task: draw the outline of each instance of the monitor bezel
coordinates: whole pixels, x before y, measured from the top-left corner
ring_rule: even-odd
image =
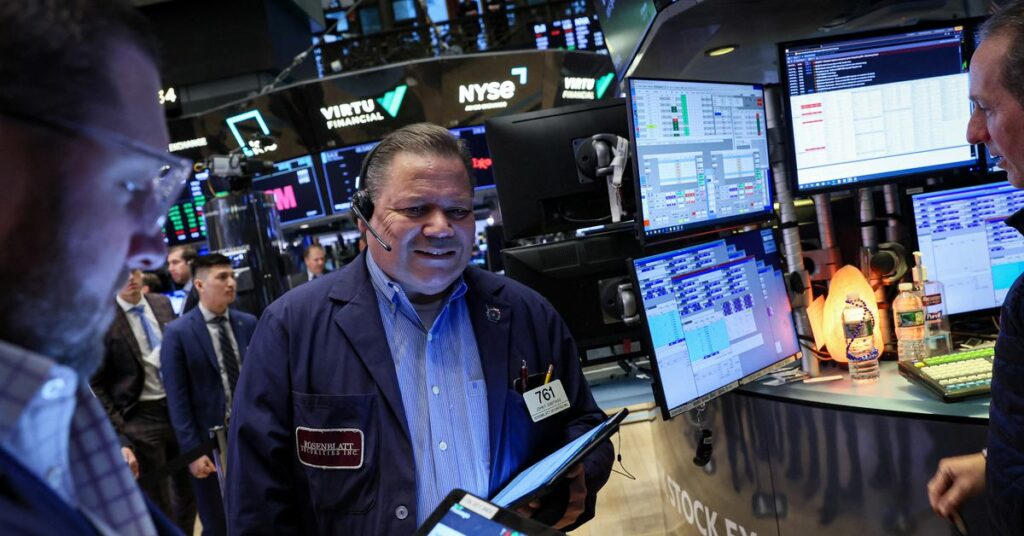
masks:
[[[630,146],[630,157],[634,180],[636,211],[634,218],[637,238],[645,246],[659,245],[673,242],[683,239],[704,236],[721,231],[739,228],[752,222],[761,222],[769,220],[774,212],[773,172],[771,168],[771,144],[768,140],[767,123],[767,104],[764,84],[756,83],[735,82],[649,77],[629,77],[625,79],[626,87],[626,112]],[[642,191],[640,180],[639,160],[633,109],[634,104],[633,93],[633,81],[671,82],[746,86],[760,90],[764,110],[766,148],[769,164],[767,168],[766,187],[768,194],[768,202],[765,210],[746,214],[708,220],[687,226],[680,230],[648,236],[644,226]]]
[[[788,184],[792,192],[797,195],[809,195],[877,186],[892,183],[906,183],[937,176],[975,175],[985,167],[985,157],[976,145],[972,145],[975,156],[973,163],[963,164],[936,169],[899,172],[887,176],[841,184],[812,187],[800,187],[797,168],[793,126],[791,121],[792,111],[789,90],[789,80],[786,59],[786,49],[791,47],[833,43],[858,39],[910,33],[947,28],[963,27],[960,47],[963,60],[969,63],[973,50],[973,40],[969,34],[973,29],[973,21],[964,18],[950,21],[927,21],[908,26],[881,29],[781,42],[777,44],[777,57],[779,69],[779,84],[782,116],[781,124],[786,125],[784,157],[786,163]],[[963,126],[966,133],[967,124]]]
[[[771,226],[747,226],[722,232],[713,238],[706,237],[702,240],[678,244],[672,249],[661,248],[657,251],[650,251],[643,257],[626,259],[626,261],[632,284],[637,293],[637,301],[642,323],[642,341],[649,350],[650,362],[653,375],[652,389],[663,419],[667,421],[693,408],[704,404],[743,385],[751,383],[799,359],[802,355],[802,345],[793,315],[793,308],[790,302],[790,320],[798,345],[796,353],[783,357],[769,365],[673,408],[669,408],[666,403],[664,380],[649,327],[649,321],[642,298],[639,294],[640,286],[635,261],[665,254],[688,247],[744,233],[759,233],[765,230],[770,231],[778,247],[778,234]],[[781,269],[781,250],[779,253]],[[784,285],[788,291],[788,285]]]

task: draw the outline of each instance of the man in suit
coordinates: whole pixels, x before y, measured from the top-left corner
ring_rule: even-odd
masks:
[[[114,321],[104,339],[106,352],[103,362],[91,381],[93,391],[103,404],[117,432],[127,439],[138,464],[140,474],[150,473],[178,457],[179,450],[170,421],[165,391],[160,375],[160,345],[164,326],[175,318],[170,301],[160,294],[142,294],[142,271],[133,270],[124,286],[115,298],[117,304]],[[194,528],[196,510],[187,473],[183,469],[172,477],[142,486],[145,493],[186,533]]]
[[[312,244],[304,250],[303,257],[306,270],[299,273],[289,276],[290,288],[294,288],[304,283],[331,272],[325,268],[326,256],[326,252],[324,248],[318,244]]]
[[[0,367],[2,410],[0,414],[0,532],[7,534],[103,534],[138,535],[181,534],[139,489],[121,453],[118,439],[100,402],[93,396],[87,382],[104,357],[103,337],[116,311],[111,298],[124,283],[130,269],[152,270],[162,264],[165,250],[160,224],[189,176],[191,162],[167,154],[169,140],[164,114],[155,96],[161,87],[155,62],[156,48],[148,23],[124,0],[6,0],[0,3],[0,149],[4,193],[0,197]]]
[[[194,248],[190,246],[175,246],[169,250],[167,257],[167,268],[176,290],[183,290],[186,294],[186,299],[181,314],[191,311],[198,303],[198,295],[193,283],[193,270],[192,265],[198,256]]]
[[[218,254],[212,254],[198,258],[193,264],[194,284],[199,296],[199,306],[167,326],[161,351],[162,370],[171,418],[181,450],[187,452],[200,446],[209,436],[210,428],[226,425],[230,416],[231,402],[248,344],[258,322],[253,315],[229,308],[236,298],[236,284],[229,258]],[[189,466],[204,534],[226,534],[226,519],[215,467],[209,456],[204,454],[192,462]]]

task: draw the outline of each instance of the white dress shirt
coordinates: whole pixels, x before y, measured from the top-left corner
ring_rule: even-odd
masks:
[[[150,325],[154,333],[162,334],[162,331],[153,311],[148,302],[144,297],[136,304],[132,304],[117,296],[116,301],[124,312],[141,352],[145,377],[142,391],[139,397],[139,401],[149,401],[163,399],[166,395],[160,376],[160,345],[150,349],[148,338],[137,314],[130,311],[134,307],[141,304],[144,308],[144,315],[146,320]]]
[[[226,320],[225,325],[232,348],[238,361],[239,371],[241,368],[241,357],[238,345],[231,326],[230,309],[227,309],[223,315],[218,315],[210,311],[200,303],[198,306],[204,318],[217,357],[218,365],[225,393],[226,413],[226,417],[230,416],[233,394],[229,386],[230,385],[224,363],[223,353],[220,343],[219,326],[213,320],[219,316],[224,316]]]

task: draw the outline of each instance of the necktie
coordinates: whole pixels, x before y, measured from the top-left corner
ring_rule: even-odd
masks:
[[[223,364],[228,380],[230,394],[233,395],[239,376],[239,362],[232,346],[228,331],[231,327],[224,316],[218,316],[214,320],[219,329],[219,343],[223,359]]]
[[[150,352],[161,345],[161,336],[153,327],[145,316],[145,306],[140,304],[131,308],[130,311],[136,315],[142,325],[149,347]]]

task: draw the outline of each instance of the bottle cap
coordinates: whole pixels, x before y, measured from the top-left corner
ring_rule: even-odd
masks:
[[[847,294],[846,299],[852,301],[859,300],[860,298],[858,293],[856,292],[851,292]]]
[[[911,291],[913,288],[913,284],[908,282],[903,282],[898,285],[898,289],[901,291]]]

